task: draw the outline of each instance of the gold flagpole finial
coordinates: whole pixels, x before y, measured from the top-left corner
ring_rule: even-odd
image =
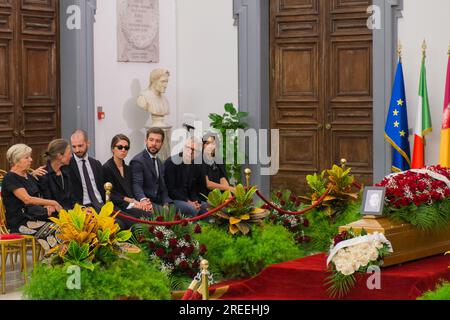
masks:
[[[398,56],[401,61],[402,58],[402,51],[403,47],[400,41],[399,40],[397,50]]]
[[[426,57],[427,44],[425,38],[422,44],[422,51],[423,57]]]

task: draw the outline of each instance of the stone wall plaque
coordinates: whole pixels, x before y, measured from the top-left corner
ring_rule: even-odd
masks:
[[[118,62],[159,62],[159,0],[117,0],[118,28]]]

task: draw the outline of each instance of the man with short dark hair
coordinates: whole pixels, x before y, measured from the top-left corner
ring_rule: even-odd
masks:
[[[142,152],[138,154],[131,160],[130,164],[132,172],[132,183],[135,199],[144,203],[144,208],[152,208],[153,204],[160,205],[165,205],[173,203],[173,200],[169,197],[164,177],[164,167],[161,161],[157,156],[163,144],[165,137],[164,131],[160,128],[150,128],[147,132],[145,143],[147,148]]]
[[[104,178],[102,164],[97,160],[88,156],[88,151],[90,144],[87,133],[83,130],[78,129],[71,135],[71,143],[73,154],[70,164],[70,174],[73,187],[73,195],[76,202],[81,205],[94,208],[98,212],[100,211],[105,201]]]

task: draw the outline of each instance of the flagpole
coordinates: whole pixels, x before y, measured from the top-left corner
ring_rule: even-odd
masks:
[[[403,48],[401,43],[399,40],[398,44],[397,53],[398,53],[398,57],[400,62],[402,61],[402,48]],[[449,55],[450,53],[450,44],[449,46]]]
[[[422,54],[424,60],[426,57],[427,44],[425,39],[424,38],[422,45]]]

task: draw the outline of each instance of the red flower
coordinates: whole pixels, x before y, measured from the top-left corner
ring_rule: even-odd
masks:
[[[163,233],[161,231],[157,231],[159,232],[155,232],[157,233],[155,234],[158,239],[162,240],[164,237]]]
[[[158,216],[156,219],[157,222],[163,222],[164,221],[164,217],[162,216]]]
[[[181,220],[181,216],[178,214],[177,213],[174,217],[174,221],[178,221]]]
[[[197,234],[200,234],[202,230],[201,226],[198,224],[195,226],[194,232]]]
[[[194,247],[192,246],[188,246],[183,248],[183,253],[187,256],[188,256],[194,252]]]
[[[156,244],[153,242],[148,242],[148,247],[152,250],[154,250],[156,248]]]
[[[189,263],[188,265],[187,261],[184,260],[180,262],[179,266],[183,269],[188,269],[189,267]]]
[[[162,248],[158,248],[155,253],[159,258],[160,256],[160,258],[164,256],[165,252],[166,251]]]
[[[201,244],[199,249],[199,253],[202,254],[206,253],[207,249],[206,245],[202,244]]]
[[[189,234],[185,234],[187,235],[184,235],[184,239],[185,241],[190,242],[191,240],[191,236]]]
[[[268,204],[264,204],[262,207],[262,209],[268,210],[269,208],[270,210],[270,206]]]
[[[193,268],[195,269],[199,267],[199,265],[200,265],[198,260],[195,260],[192,265],[192,269]]]
[[[178,242],[176,238],[171,238],[173,239],[169,239],[169,246],[172,247],[172,248],[177,246]]]
[[[155,230],[155,227],[154,226],[150,226],[148,229],[149,232],[153,234]]]
[[[187,226],[188,225],[188,221],[187,220],[183,220],[181,224],[183,227]]]
[[[293,194],[291,194],[289,198],[290,201],[294,203],[297,201],[297,197]]]
[[[303,242],[308,243],[312,240],[311,239],[309,236],[303,236]]]
[[[309,220],[305,218],[303,222],[303,226],[305,227],[309,227]]]
[[[281,192],[277,192],[276,195],[277,198],[280,199],[281,199],[283,195],[282,194]]]
[[[281,200],[280,203],[281,206],[285,206],[286,204],[285,200]]]

